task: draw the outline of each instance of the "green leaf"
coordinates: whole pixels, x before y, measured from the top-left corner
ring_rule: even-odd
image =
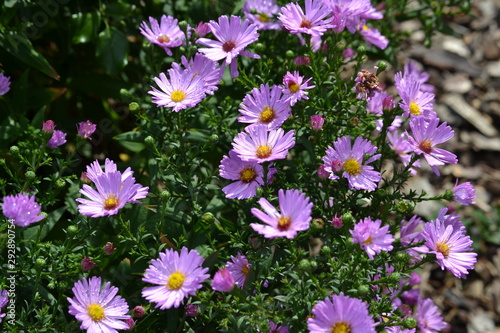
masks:
[[[114,137],[115,140],[122,141],[136,142],[143,143],[146,136],[143,132],[139,131],[128,131],[130,132],[121,133],[115,136]]]
[[[84,14],[80,12],[72,15],[71,20],[70,29],[72,37],[73,44],[87,43],[92,40],[97,36],[97,32],[101,21],[99,12],[93,12]]]
[[[19,60],[32,67],[57,80],[59,80],[60,76],[43,56],[34,49],[29,39],[25,36],[13,31],[8,31],[8,32],[0,34],[0,47],[11,54]]]
[[[127,64],[128,50],[128,42],[126,37],[122,32],[112,26],[111,28],[105,30],[99,34],[99,39],[96,50],[97,56],[106,73],[110,75],[117,75],[120,70]]]

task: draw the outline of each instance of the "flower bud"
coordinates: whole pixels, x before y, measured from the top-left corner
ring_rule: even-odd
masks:
[[[202,217],[202,222],[207,224],[211,224],[215,222],[215,218],[213,214],[210,212],[206,212]]]
[[[317,170],[317,174],[320,179],[328,179],[330,173],[325,170],[326,164],[322,164]]]
[[[370,291],[370,287],[366,285],[363,284],[358,287],[358,293],[360,296],[364,296],[368,294]]]
[[[125,97],[129,98],[133,98],[133,97],[127,89],[122,88],[121,90],[120,88],[120,94]]]
[[[149,146],[153,146],[155,143],[155,141],[153,137],[152,136],[148,136],[144,139],[144,143]]]
[[[361,55],[365,54],[366,52],[366,47],[364,45],[360,45],[357,49],[357,53]]]
[[[77,226],[71,225],[67,227],[67,233],[70,235],[74,235],[78,233],[78,229]]]
[[[304,271],[308,271],[307,272],[311,271],[311,262],[307,259],[302,259],[299,263],[299,268]]]
[[[395,204],[395,208],[397,212],[404,214],[408,214],[414,211],[415,206],[413,203],[406,201],[400,201]]]
[[[324,227],[324,220],[320,218],[317,218],[312,220],[312,225],[317,228],[320,229]]]
[[[37,258],[35,262],[35,266],[38,270],[43,269],[46,265],[46,260],[42,258]]]
[[[324,120],[323,116],[319,115],[313,115],[312,117],[311,115],[310,122],[311,126],[314,131],[318,131],[322,129],[324,124]]]
[[[81,266],[83,271],[88,271],[92,269],[95,265],[94,259],[86,257],[84,258],[83,258],[81,262]]]
[[[104,245],[103,249],[105,253],[105,254],[109,256],[109,255],[113,254],[116,249],[116,248],[112,242],[108,242]]]
[[[349,212],[347,212],[342,215],[342,220],[344,224],[352,224],[354,221],[354,219],[351,213]]]
[[[212,134],[210,137],[210,141],[215,143],[218,142],[219,138],[220,137],[216,134]]]
[[[51,120],[46,120],[42,125],[42,131],[47,133],[51,133],[54,132],[55,127],[55,123]]]
[[[33,180],[37,177],[36,176],[35,172],[34,172],[30,170],[26,172],[25,175],[26,180],[32,181]]]
[[[161,191],[159,195],[160,199],[165,201],[169,199],[170,197],[170,192],[168,190],[164,190],[162,191]]]
[[[416,327],[417,325],[417,320],[412,317],[408,317],[403,320],[403,326],[408,329],[412,329]]]
[[[12,155],[16,155],[19,154],[19,148],[16,146],[11,146],[9,150],[10,150],[10,154]]]
[[[137,102],[133,102],[129,104],[129,110],[135,112],[133,111],[138,111],[140,108],[139,104]]]
[[[185,312],[187,316],[192,317],[196,317],[196,314],[197,316],[199,310],[199,306],[194,304],[187,304],[185,307]]]
[[[179,28],[183,31],[186,31],[188,26],[188,23],[184,20],[180,21],[178,24]]]
[[[377,68],[376,75],[378,75],[382,72],[387,69],[388,63],[382,60],[378,62],[376,66]]]
[[[145,312],[144,308],[141,306],[137,306],[132,310],[132,314],[134,318],[139,318],[143,316],[144,316]]]
[[[254,44],[254,47],[255,51],[260,52],[265,50],[265,46],[261,43],[258,43]]]
[[[291,59],[295,57],[295,53],[291,50],[287,50],[285,54],[287,58]]]
[[[57,179],[55,185],[56,188],[60,188],[60,189],[65,187],[66,183],[65,180],[60,178],[61,179]]]

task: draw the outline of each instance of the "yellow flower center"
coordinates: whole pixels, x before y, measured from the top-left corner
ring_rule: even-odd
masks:
[[[272,153],[272,149],[270,146],[264,145],[265,146],[261,145],[257,148],[256,152],[256,156],[259,158],[265,158],[269,157]]]
[[[309,29],[313,26],[312,25],[307,19],[303,19],[300,25],[300,28],[305,28]]]
[[[419,145],[420,150],[424,151],[423,152],[428,154],[431,153],[432,149],[432,142],[431,144],[430,140],[426,140],[419,143]]]
[[[288,83],[288,89],[289,89],[291,93],[295,93],[299,90],[299,86],[296,82],[292,81]]]
[[[244,264],[242,268],[242,273],[243,273],[245,277],[249,275],[250,271],[250,269],[249,265]]]
[[[110,193],[107,198],[103,201],[103,205],[105,210],[110,210],[114,209],[119,206],[119,201],[114,193]]]
[[[240,180],[244,182],[245,183],[249,183],[253,181],[257,176],[257,175],[253,168],[249,168],[242,170],[240,173]]]
[[[442,242],[438,242],[436,245],[436,249],[438,253],[439,251],[445,258],[449,256],[450,249],[448,245],[446,243]]]
[[[362,28],[362,30],[367,31],[365,30],[369,30],[368,26],[366,25],[365,24]]]
[[[330,330],[331,333],[349,333],[351,332],[350,325],[343,322],[338,322],[334,324]]]
[[[258,20],[264,23],[266,23],[270,21],[270,18],[265,14],[258,14],[257,16]]]
[[[264,123],[268,123],[272,121],[275,117],[274,109],[268,106],[265,106],[260,114],[260,122]]]
[[[173,102],[180,102],[184,100],[186,96],[186,94],[184,92],[180,91],[173,91],[171,94],[171,98]]]
[[[352,159],[349,159],[344,163],[343,168],[348,174],[353,175],[358,175],[361,171],[361,166],[356,160]]]
[[[102,320],[105,316],[104,310],[101,305],[95,304],[90,304],[87,308],[87,312],[89,316],[93,321],[98,322]]]
[[[168,36],[161,34],[157,37],[157,41],[160,43],[167,43],[171,40],[170,39]]]
[[[419,105],[418,104],[414,102],[410,102],[409,108],[409,112],[413,115],[418,116],[421,114]]]
[[[364,242],[363,240],[363,244],[371,244],[372,242],[372,238],[370,235]]]
[[[279,231],[285,231],[289,229],[291,225],[291,220],[289,217],[281,216],[279,216],[277,223],[278,221],[277,227]]]
[[[185,276],[184,274],[177,271],[169,276],[166,287],[171,290],[177,290],[181,288],[182,287],[186,277]]]

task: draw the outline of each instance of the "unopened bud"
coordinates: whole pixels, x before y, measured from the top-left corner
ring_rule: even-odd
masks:
[[[36,176],[35,172],[34,172],[30,170],[25,173],[25,178],[30,181],[36,178]]]
[[[133,102],[129,104],[129,107],[130,111],[138,111],[140,108],[139,104],[137,102]]]

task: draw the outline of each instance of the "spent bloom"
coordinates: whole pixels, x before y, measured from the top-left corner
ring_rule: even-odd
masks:
[[[298,190],[286,190],[285,193],[281,188],[278,193],[280,213],[264,198],[259,199],[258,203],[265,212],[255,208],[250,209],[252,214],[266,224],[261,224],[251,223],[250,227],[267,238],[284,237],[291,239],[295,237],[298,231],[303,231],[308,229],[310,224],[313,204],[308,201],[311,200]]]
[[[465,229],[460,221],[455,221],[456,216],[444,216],[441,214],[436,219],[424,224],[421,234],[422,239],[425,240],[425,246],[429,249],[429,253],[436,254],[436,259],[442,270],[446,269],[450,271],[458,278],[465,278],[468,273],[468,270],[472,270],[477,260],[477,254],[472,252],[472,240],[465,233]]]
[[[48,141],[46,145],[50,148],[53,149],[55,149],[60,146],[66,143],[66,136],[67,134],[59,130],[54,130],[54,131],[51,138]]]
[[[374,221],[369,217],[359,221],[358,223],[354,225],[354,230],[350,230],[352,237],[352,242],[357,243],[365,250],[371,260],[374,260],[374,255],[380,253],[382,250],[389,251],[393,249],[392,242],[394,242],[394,238],[389,232],[389,225],[381,226],[381,220],[378,219]]]
[[[87,177],[94,182],[97,191],[85,183],[79,192],[90,199],[78,198],[75,200],[81,204],[78,207],[80,213],[87,216],[94,217],[113,215],[117,214],[120,209],[124,207],[126,203],[141,203],[137,200],[147,197],[148,188],[135,183],[135,178],[132,176],[133,172],[128,168],[123,174],[116,170],[116,164],[107,159],[105,165],[107,169],[103,173],[97,161],[87,167]]]
[[[259,30],[277,30],[281,29],[281,22],[276,20],[276,16],[280,13],[280,7],[276,4],[276,0],[247,0],[243,6],[243,10],[245,17],[258,27]]]
[[[373,97],[377,93],[383,92],[382,91],[377,75],[366,70],[361,70],[357,75],[356,79],[354,80],[356,83],[354,89],[358,94],[357,99],[369,99]],[[379,68],[375,67],[375,71]]]
[[[285,99],[289,102],[291,106],[295,105],[299,100],[304,99],[308,99],[307,94],[309,93],[305,90],[311,89],[315,87],[314,85],[309,85],[310,77],[304,81],[304,77],[300,75],[298,71],[294,71],[293,74],[289,72],[283,77],[283,82],[284,88],[283,92],[285,96]]]
[[[220,16],[217,22],[211,20],[208,24],[213,34],[218,40],[216,41],[205,38],[198,39],[197,42],[207,48],[200,48],[198,51],[204,54],[210,59],[214,61],[225,59],[225,66],[230,65],[231,76],[234,78],[238,76],[238,70],[236,61],[232,61],[239,55],[260,59],[259,55],[244,50],[244,48],[258,39],[259,35],[257,31],[257,26],[246,19],[242,21],[240,17],[232,15],[230,18],[227,16]]]
[[[381,175],[378,171],[374,171],[372,166],[366,165],[380,158],[380,154],[374,155],[373,154],[377,151],[377,147],[371,144],[369,140],[357,137],[351,148],[351,140],[350,136],[344,136],[334,142],[334,147],[329,146],[323,159],[326,165],[325,170],[330,173],[330,179],[334,180],[339,178],[335,173],[343,170],[343,176],[348,179],[350,189],[366,190],[371,191],[376,190],[377,184],[381,179]],[[372,156],[365,160],[366,155],[372,155]]]
[[[263,162],[286,158],[289,149],[295,145],[294,131],[292,130],[285,134],[282,128],[268,131],[267,125],[262,124],[258,124],[246,127],[244,132],[239,133],[233,140],[233,149],[243,161],[252,161],[260,163]]]
[[[256,124],[263,124],[267,126],[268,130],[279,128],[290,115],[291,111],[290,104],[284,95],[282,89],[274,84],[271,88],[268,84],[261,84],[259,89],[253,88],[250,94],[247,94],[240,105],[239,112],[243,115],[238,118],[238,122]]]
[[[209,278],[208,269],[201,267],[204,260],[197,251],[183,247],[180,253],[171,249],[167,249],[164,253],[160,253],[160,258],[152,260],[143,277],[143,281],[157,285],[153,287],[147,287],[142,290],[142,296],[151,302],[157,303],[156,308],[166,309],[179,306],[183,300],[191,295],[195,295],[196,291],[201,288],[202,282]]]
[[[213,95],[214,91],[218,90],[218,85],[223,76],[224,68],[218,66],[217,62],[214,61],[199,53],[196,54],[189,62],[185,56],[181,56],[181,62],[185,69],[190,69],[194,76],[200,76],[205,85],[205,92],[208,94]],[[173,62],[172,67],[179,72],[183,72],[179,64]]]
[[[437,167],[446,163],[457,164],[457,157],[452,153],[440,148],[436,148],[435,145],[440,144],[447,141],[453,137],[454,131],[445,122],[438,126],[439,122],[439,118],[431,119],[427,121],[421,117],[412,118],[409,125],[413,136],[411,136],[406,132],[410,145],[415,153],[419,155],[424,155],[424,157],[436,175],[440,175],[439,171]]]
[[[329,17],[329,11],[325,8],[322,0],[305,0],[305,11],[296,3],[290,3],[281,8],[281,12],[278,18],[283,24],[284,28],[294,34],[305,33],[314,36],[320,36],[330,28],[332,27],[331,22],[333,18]]]
[[[438,312],[438,308],[430,298],[422,299],[424,298],[419,298],[417,305],[417,325],[421,333],[437,333],[447,327],[447,325],[444,321],[442,315]]]
[[[109,281],[101,289],[101,278],[95,276],[88,279],[84,278],[74,284],[72,290],[74,294],[73,298],[67,298],[71,305],[69,307],[69,313],[75,316],[77,320],[82,322],[80,329],[85,329],[90,333],[94,332],[115,333],[119,330],[127,330],[130,326],[124,321],[132,317],[126,314],[129,310],[128,304],[121,296],[117,295],[119,288],[111,286]]]
[[[234,278],[236,284],[239,288],[243,288],[245,284],[247,278],[251,270],[251,265],[248,261],[246,257],[239,252],[238,252],[237,256],[231,256],[231,261],[226,262],[226,267]]]
[[[10,77],[5,75],[4,73],[0,72],[0,96],[1,96],[5,94],[10,90],[10,86],[11,82],[10,81]]]
[[[458,185],[458,178],[454,187],[452,191],[454,200],[459,203],[467,206],[476,202],[472,201],[476,198],[476,192],[473,185],[469,182],[461,183],[463,184]]]
[[[93,123],[88,120],[84,122],[81,122],[77,125],[78,135],[84,139],[86,139],[88,138],[95,132],[96,128],[96,124]]]
[[[242,161],[234,150],[230,150],[229,156],[224,156],[219,167],[219,173],[222,178],[236,181],[222,188],[227,198],[234,199],[247,199],[255,196],[257,188],[260,188],[264,183],[263,179],[264,175],[264,171],[262,166],[256,162]],[[275,168],[271,167],[268,169],[267,182],[270,183],[273,176],[277,171]]]
[[[41,207],[37,203],[35,200],[35,196],[29,196],[29,195],[20,193],[16,195],[9,195],[4,197],[2,206],[3,214],[10,220],[14,220],[13,224],[21,227],[25,227],[33,223],[38,222],[46,217],[44,215],[40,215],[41,211]]]
[[[360,299],[349,297],[341,293],[338,295],[333,295],[317,303],[312,310],[312,316],[307,319],[308,328],[310,333],[338,332],[361,333],[375,333],[375,323],[373,319],[369,314],[368,309],[368,305]]]
[[[215,274],[212,280],[212,289],[217,291],[226,292],[232,291],[235,285],[235,280],[231,273],[227,268],[222,268],[224,269],[219,269]]]
[[[184,34],[180,29],[178,25],[178,20],[170,16],[163,15],[160,22],[153,17],[149,17],[149,27],[146,21],[141,22],[140,29],[141,33],[151,42],[162,47],[169,56],[173,55],[170,48],[177,47],[183,44],[185,38]]]
[[[205,96],[205,82],[199,75],[195,75],[189,68],[184,70],[172,68],[168,70],[168,78],[164,73],[160,73],[159,78],[154,76],[154,80],[160,89],[159,90],[152,86],[150,87],[154,90],[147,92],[152,95],[153,102],[159,106],[171,107],[173,112],[177,112],[188,107],[192,107],[199,103]]]

